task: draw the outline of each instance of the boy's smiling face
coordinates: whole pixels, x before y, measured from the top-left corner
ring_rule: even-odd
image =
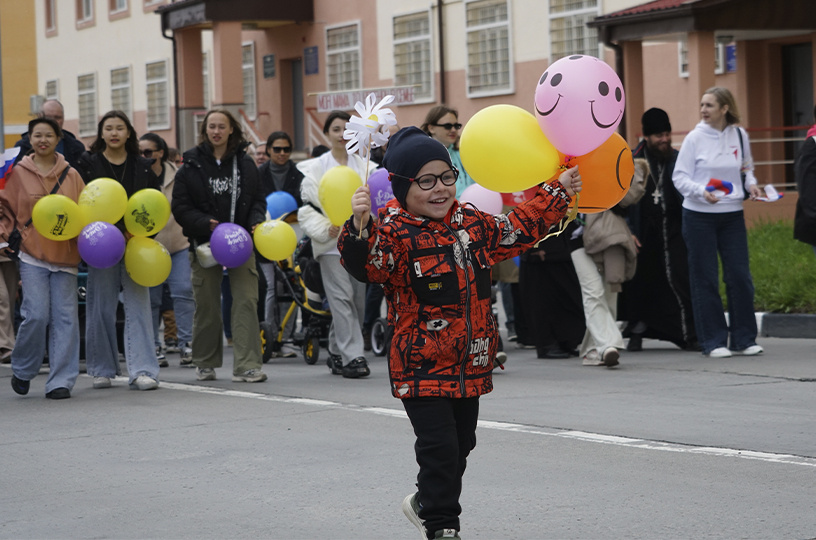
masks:
[[[433,188],[429,190],[422,190],[415,181],[411,183],[406,196],[406,210],[412,214],[439,221],[445,217],[455,201],[456,185],[446,186],[438,178]],[[427,163],[416,173],[415,178],[419,178],[428,174],[440,175],[450,170],[450,166],[443,160],[435,160]]]

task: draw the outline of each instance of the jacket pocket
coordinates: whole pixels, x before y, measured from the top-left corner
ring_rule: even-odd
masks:
[[[460,296],[460,290],[456,271],[453,262],[443,253],[413,257],[411,271],[411,286],[420,303],[435,306],[445,306],[458,304]]]

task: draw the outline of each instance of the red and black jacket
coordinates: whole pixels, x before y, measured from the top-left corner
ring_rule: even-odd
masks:
[[[346,223],[338,240],[343,266],[359,281],[382,284],[387,302],[389,333],[393,332],[388,352],[390,376],[393,395],[398,398],[419,397],[440,397],[461,398],[481,395],[492,391],[492,369],[498,343],[498,329],[493,317],[490,298],[491,268],[497,262],[516,256],[530,248],[563,218],[571,200],[558,180],[541,186],[534,198],[520,205],[508,214],[491,215],[456,203],[442,222],[410,215],[394,199],[380,213],[380,222],[375,227],[370,221],[360,239],[351,219]]]

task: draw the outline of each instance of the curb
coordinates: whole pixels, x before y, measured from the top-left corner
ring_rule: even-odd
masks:
[[[769,313],[757,313],[757,322],[760,336],[767,337],[790,338],[807,338],[816,339],[816,315],[812,314],[791,314]]]

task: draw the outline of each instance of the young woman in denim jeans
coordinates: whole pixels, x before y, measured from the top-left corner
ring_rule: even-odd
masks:
[[[700,107],[702,119],[685,139],[679,153],[672,178],[674,185],[684,198],[682,230],[688,253],[692,301],[696,331],[704,355],[714,358],[729,357],[733,354],[754,355],[763,353],[762,347],[756,344],[757,326],[754,311],[754,288],[749,266],[747,236],[743,212],[743,200],[746,190],[752,199],[762,195],[753,172],[752,157],[747,133],[736,125],[741,120],[733,95],[726,88],[712,87],[703,94]],[[729,322],[725,318],[723,305],[719,294],[718,253],[721,258],[729,312]],[[713,180],[728,182],[733,186],[731,191],[706,189]]]

